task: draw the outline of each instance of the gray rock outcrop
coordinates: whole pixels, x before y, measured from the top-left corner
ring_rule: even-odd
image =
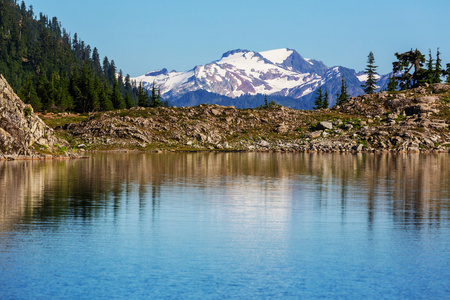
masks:
[[[71,148],[67,142],[54,136],[53,130],[44,123],[33,111],[31,105],[23,103],[20,99],[14,92],[4,77],[0,74],[0,159],[7,159],[41,157],[48,157],[52,155],[74,155],[66,150]]]

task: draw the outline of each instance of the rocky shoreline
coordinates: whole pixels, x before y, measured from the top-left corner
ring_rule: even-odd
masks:
[[[63,124],[55,127],[55,132],[69,140],[73,146],[81,152],[85,150],[98,150],[131,149],[145,151],[245,151],[300,152],[385,153],[450,153],[450,85],[437,84],[411,90],[391,93],[385,92],[351,98],[347,103],[339,107],[314,111],[305,111],[292,109],[278,105],[274,105],[266,108],[248,109],[203,104],[195,107],[149,108],[137,108],[101,113],[90,114],[81,122]],[[41,116],[47,121],[65,117],[53,114]]]
[[[252,109],[238,109],[231,107],[204,104],[195,107],[147,108],[140,107],[106,112],[97,112],[85,115],[61,113],[34,114],[31,107],[22,102],[1,76],[0,81],[0,160],[29,159],[33,160],[74,158],[82,156],[85,151],[113,150],[117,149],[154,152],[193,151],[217,151],[310,152],[367,153],[450,153],[450,84],[436,84],[405,91],[380,93],[352,98],[342,106],[314,111],[297,110],[277,105]]]

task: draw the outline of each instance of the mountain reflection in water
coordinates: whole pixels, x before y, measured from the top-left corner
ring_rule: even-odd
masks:
[[[0,299],[181,299],[188,298],[201,299],[326,298],[353,299],[396,298],[404,299],[447,298],[450,294],[450,213],[450,155],[406,155],[255,153],[93,153],[89,159],[45,162],[16,161],[0,163]]]
[[[201,190],[205,188],[223,191],[230,187],[240,186],[248,192],[264,192],[269,179],[271,189],[276,189],[280,195],[293,194],[290,200],[301,198],[303,189],[315,189],[318,197],[311,200],[318,209],[327,206],[327,202],[336,201],[340,203],[343,215],[354,197],[365,200],[356,204],[367,212],[368,224],[372,224],[375,207],[382,207],[399,224],[420,226],[439,226],[442,218],[448,219],[450,203],[450,155],[363,155],[313,154],[218,153],[146,154],[123,153],[119,154],[97,153],[87,160],[54,161],[50,162],[30,161],[5,162],[0,164],[0,225],[5,226],[12,225],[20,220],[25,223],[36,218],[43,220],[50,218],[53,222],[68,217],[88,219],[95,218],[108,206],[117,209],[127,206],[127,197],[136,186],[140,197],[140,209],[148,205],[157,206],[162,199],[160,194],[161,186],[194,186]],[[299,180],[301,189],[291,184]],[[152,200],[148,203],[147,194]],[[328,197],[329,193],[333,193],[333,197]]]

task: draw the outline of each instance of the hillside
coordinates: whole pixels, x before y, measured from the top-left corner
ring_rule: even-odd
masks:
[[[133,86],[129,75],[123,75],[122,71],[118,71],[114,61],[106,56],[102,59],[97,48],[86,43],[78,37],[77,33],[71,35],[69,30],[63,28],[57,17],[50,18],[41,12],[37,17],[32,6],[27,7],[23,1],[19,4],[12,0],[0,0],[0,72],[26,104],[31,104],[35,111],[70,111],[83,112],[102,111],[135,106],[138,101],[138,88]]]
[[[296,110],[277,105],[259,109],[237,109],[233,106],[203,105],[194,107],[152,108],[135,108],[104,113],[89,114],[82,122],[71,122],[67,116],[51,114],[43,115],[44,121],[55,126],[56,132],[70,141],[73,147],[85,150],[132,149],[151,151],[176,151],[180,150],[279,151],[374,152],[388,151],[397,153],[440,152],[450,152],[450,85],[436,84],[407,91],[389,93],[385,92],[373,95],[364,95],[352,98],[341,107],[311,111]]]
[[[40,159],[77,157],[66,140],[60,139],[55,136],[53,130],[49,127],[34,113],[30,105],[25,105],[14,92],[2,75],[0,75],[0,160],[11,159]]]

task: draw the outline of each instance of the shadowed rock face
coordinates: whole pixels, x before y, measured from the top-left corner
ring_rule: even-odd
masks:
[[[44,149],[50,153],[65,147],[70,150],[69,144],[65,141],[56,138],[53,134],[53,129],[45,125],[43,121],[37,116],[33,112],[31,105],[23,103],[15,93],[2,75],[0,75],[0,159],[10,156],[39,156],[35,148]]]

